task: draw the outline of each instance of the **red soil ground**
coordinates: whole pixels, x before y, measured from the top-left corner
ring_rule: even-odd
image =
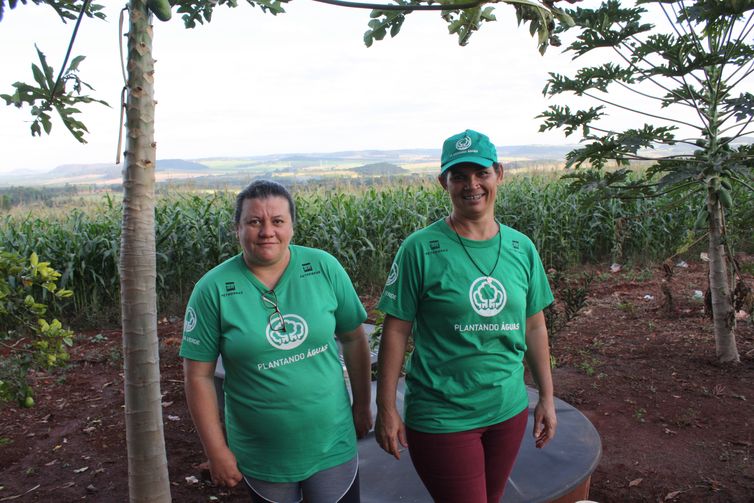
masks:
[[[595,275],[585,307],[553,340],[556,394],[582,411],[595,424],[603,442],[603,455],[592,480],[590,498],[602,502],[754,502],[754,327],[749,317],[738,321],[737,341],[741,364],[718,365],[710,321],[704,316],[703,303],[693,299],[693,291],[705,289],[705,263],[694,262],[687,268],[675,267],[670,289],[675,305],[669,314],[663,305],[661,268],[610,273],[606,267],[592,270]],[[72,365],[65,374],[35,376],[37,406],[27,410],[8,403],[0,409],[0,502],[71,502],[76,501],[119,502],[128,500],[120,331],[114,329],[79,334],[72,352]],[[168,318],[159,324],[165,433],[173,500],[180,502],[245,502],[245,491],[218,489],[207,482],[199,465],[204,458],[183,398],[181,364],[177,355],[182,321]]]

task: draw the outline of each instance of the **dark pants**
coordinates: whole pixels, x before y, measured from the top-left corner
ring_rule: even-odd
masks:
[[[411,459],[418,474],[436,503],[499,503],[519,449],[526,427],[529,412],[525,410],[510,419],[491,426],[455,433],[424,433],[407,428],[407,437]]]

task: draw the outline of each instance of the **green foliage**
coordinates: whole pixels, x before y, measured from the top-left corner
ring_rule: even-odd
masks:
[[[36,217],[30,214],[16,218],[6,216],[0,227],[0,247],[16,251],[25,256],[35,252],[49,259],[55,269],[61,271],[60,286],[77,292],[72,302],[68,307],[68,318],[74,318],[71,311],[81,316],[109,316],[115,319],[119,310],[119,284],[118,265],[120,245],[120,211],[114,208],[109,209],[105,205],[101,210],[87,213],[77,209],[64,213],[58,218],[50,217],[46,218]]]
[[[395,253],[405,237],[412,232],[447,214],[447,199],[443,192],[437,189],[426,190],[420,186],[409,186],[383,190],[370,189],[359,193],[348,193],[329,191],[297,194],[298,221],[294,239],[296,243],[326,250],[333,254],[352,275],[355,286],[362,291],[367,291],[383,284]]]
[[[599,8],[570,10],[576,26],[575,39],[568,47],[576,59],[589,55],[590,61],[609,60],[607,64],[583,67],[571,78],[553,74],[544,90],[546,97],[569,93],[598,102],[599,106],[573,112],[567,107],[553,106],[538,117],[545,119],[539,131],[562,128],[567,136],[580,129],[583,135],[583,146],[567,154],[567,167],[584,168],[570,175],[576,188],[590,190],[606,198],[650,198],[676,193],[683,199],[697,203],[690,213],[697,215],[689,233],[701,232],[705,222],[710,262],[709,290],[711,294],[717,355],[721,362],[734,362],[740,359],[735,342],[730,278],[735,281],[730,258],[733,224],[743,225],[739,232],[751,233],[751,221],[736,220],[738,202],[730,191],[740,185],[744,202],[754,196],[754,151],[748,137],[754,133],[754,96],[749,92],[754,74],[754,33],[751,29],[754,2],[747,0],[640,0],[635,7],[623,8],[618,0],[606,0]],[[620,131],[609,125],[611,110],[630,111],[636,119],[655,123]],[[630,161],[648,161],[650,165],[644,172],[631,176]],[[660,157],[651,151],[659,145],[673,147],[673,154]],[[645,19],[657,19],[664,25],[654,26]],[[625,98],[633,95],[639,102]]]
[[[553,105],[538,117],[545,119],[539,130],[563,129],[566,136],[581,131],[585,144],[567,155],[567,167],[585,168],[569,175],[575,188],[597,191],[604,197],[654,197],[670,191],[679,191],[688,195],[706,195],[712,187],[710,202],[730,211],[734,206],[729,189],[737,184],[745,188],[744,197],[752,197],[754,177],[754,151],[750,143],[734,143],[753,132],[750,127],[754,116],[754,94],[736,90],[751,84],[754,47],[751,30],[747,28],[754,3],[742,0],[710,1],[642,0],[637,7],[623,8],[618,0],[607,0],[597,9],[578,9],[568,11],[575,23],[575,37],[566,50],[575,53],[574,60],[586,55],[609,61],[578,69],[573,77],[552,74],[543,92],[549,97],[565,94],[588,97],[599,104],[583,110],[571,110],[569,106]],[[631,111],[639,119],[665,123],[661,125],[646,124],[619,132],[601,124],[617,108]],[[614,166],[627,167],[631,161],[648,161],[652,166],[629,182],[629,169],[613,170]],[[629,107],[611,95],[617,89],[645,100],[646,106]],[[646,10],[643,6],[654,7],[657,14],[668,20],[668,27],[655,26],[645,21]],[[650,151],[658,145],[676,146],[679,153],[663,157],[653,156]],[[704,197],[697,197],[698,208],[708,208]],[[723,181],[725,191],[717,188]]]
[[[6,105],[12,105],[20,108],[25,105],[30,106],[33,119],[30,127],[33,136],[40,136],[43,130],[49,135],[52,127],[52,118],[50,114],[54,108],[66,127],[79,142],[85,143],[84,134],[88,131],[85,125],[75,117],[80,112],[77,105],[95,102],[109,106],[105,101],[97,99],[82,93],[87,89],[93,89],[90,85],[80,79],[78,75],[78,67],[85,57],[81,56],[74,57],[65,71],[56,79],[53,68],[47,63],[45,55],[37,48],[39,66],[32,64],[33,77],[37,85],[32,85],[22,82],[12,84],[16,91],[12,94],[0,94]]]
[[[18,254],[0,249],[0,348],[4,356],[0,362],[0,402],[16,399],[21,406],[33,407],[33,391],[27,379],[30,370],[47,370],[64,365],[68,359],[67,347],[73,345],[73,332],[64,328],[56,318],[49,322],[45,319],[48,307],[74,295],[70,290],[58,288],[57,284],[61,275],[46,262],[40,262],[36,253],[31,253],[28,261]]]
[[[207,0],[199,2],[192,0],[178,0],[176,1],[171,1],[171,5],[177,6],[177,12],[182,15],[182,19],[186,28],[195,28],[199,24],[210,23],[214,10],[217,6],[226,6],[230,8],[234,8],[238,6],[238,0],[221,0],[217,1]],[[246,0],[252,7],[257,6],[264,12],[270,13],[274,15],[285,12],[283,4],[288,2],[288,0]]]
[[[580,263],[606,261],[641,263],[667,257],[687,248],[698,239],[687,231],[693,226],[703,194],[669,193],[656,198],[600,199],[584,191],[573,192],[570,182],[543,176],[509,176],[497,194],[496,217],[503,223],[524,232],[535,242],[546,266],[562,271]],[[381,290],[398,247],[408,234],[447,215],[450,209],[447,194],[435,183],[339,190],[335,188],[298,188],[293,191],[299,215],[293,240],[297,244],[325,249],[342,262],[360,293],[377,294]],[[80,325],[101,325],[119,320],[120,281],[118,271],[122,209],[108,197],[91,210],[58,211],[50,216],[21,215],[0,217],[0,247],[30,256],[33,251],[47,258],[60,273],[59,286],[76,292],[75,298],[55,314]],[[240,251],[233,222],[235,193],[168,193],[158,198],[155,210],[158,308],[162,314],[180,314],[196,281],[208,270]],[[754,252],[750,223],[754,220],[754,198],[742,198],[743,186],[733,186],[732,199],[738,202],[728,221],[733,230],[727,237],[731,246]]]
[[[590,285],[594,278],[592,274],[585,273],[579,278],[567,278],[562,272],[551,268],[548,272],[548,276],[556,301],[544,310],[545,319],[552,346],[558,334],[578,313],[586,304]]]
[[[50,6],[60,17],[63,22],[76,19],[79,13],[81,7],[75,3],[69,0],[20,0],[22,5],[32,4],[36,5],[43,4]],[[101,19],[105,19],[105,15],[101,12],[104,8],[101,4],[89,3],[86,7],[85,15],[90,18],[95,17]],[[6,6],[12,9],[16,8],[20,1],[18,0],[0,0],[0,21],[2,21]]]
[[[56,199],[70,201],[70,198],[78,194],[79,190],[77,186],[73,185],[67,185],[63,187],[52,188],[48,187],[43,188],[21,187],[0,188],[0,210],[8,210],[16,206],[37,204],[50,207],[55,205]]]
[[[364,42],[367,47],[371,46],[375,40],[383,40],[389,30],[392,38],[399,33],[407,15],[416,10],[441,10],[443,19],[448,23],[449,34],[457,34],[460,46],[467,45],[472,34],[480,29],[485,22],[496,21],[495,8],[487,5],[489,3],[504,3],[514,7],[519,24],[528,24],[530,33],[537,35],[539,52],[543,54],[549,46],[560,46],[560,41],[556,33],[556,22],[568,27],[574,23],[567,13],[554,6],[554,2],[537,2],[530,0],[496,0],[473,2],[469,0],[447,0],[440,2],[432,0],[396,0],[394,5],[381,9],[374,9],[370,15],[369,28],[364,35]]]

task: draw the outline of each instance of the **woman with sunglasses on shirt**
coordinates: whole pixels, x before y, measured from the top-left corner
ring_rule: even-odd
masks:
[[[185,388],[188,405],[209,462],[213,483],[230,488],[243,481],[250,493],[252,502],[296,503],[304,499],[309,503],[359,502],[358,465],[356,438],[365,436],[371,428],[370,397],[370,354],[362,323],[367,316],[346,272],[334,257],[323,251],[291,244],[296,216],[294,203],[287,189],[273,181],[255,181],[237,195],[235,216],[236,233],[243,252],[216,267],[198,281],[188,303],[180,354],[184,359]],[[218,356],[222,356],[224,368],[225,429],[223,433],[213,379]],[[351,405],[333,333],[341,345],[353,396]]]

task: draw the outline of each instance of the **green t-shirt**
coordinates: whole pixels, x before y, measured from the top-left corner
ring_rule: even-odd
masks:
[[[530,239],[514,229],[500,225],[500,236],[479,242],[461,237],[467,250],[484,274],[472,262],[452,229],[442,220],[410,235],[401,246],[396,256],[379,303],[379,309],[401,320],[411,321],[415,347],[407,366],[404,420],[411,429],[431,433],[457,432],[492,425],[512,417],[529,406],[523,377],[526,319],[548,306],[553,298],[539,255]],[[499,262],[489,282],[486,275],[494,266],[500,246]]]
[[[274,311],[261,297],[268,290],[248,269],[241,255],[235,256],[211,270],[197,282],[187,307],[180,356],[199,361],[213,361],[221,354],[226,373],[224,383],[226,430],[230,449],[235,454],[241,473],[270,482],[292,482],[302,480],[321,470],[343,463],[356,455],[356,440],[348,394],[334,334],[352,331],[366,319],[366,313],[346,272],[334,257],[320,250],[290,245],[291,260],[274,290],[286,327],[285,333],[279,330],[280,318],[270,314]]]

